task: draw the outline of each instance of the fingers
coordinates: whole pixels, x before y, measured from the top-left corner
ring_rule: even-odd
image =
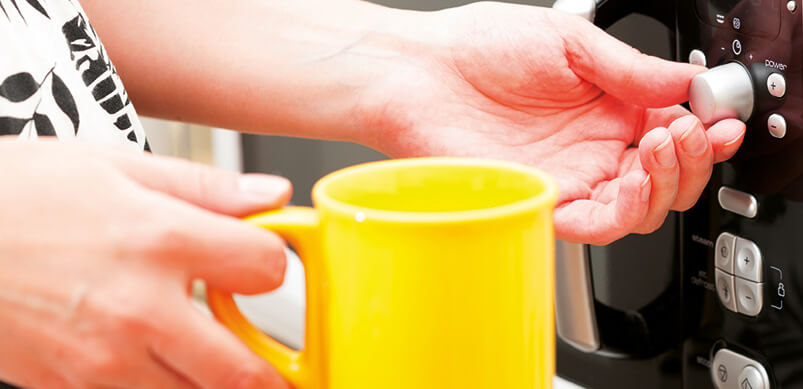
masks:
[[[556,208],[554,218],[557,237],[566,241],[587,243],[601,245],[607,244],[628,234],[642,222],[648,210],[651,188],[651,181],[644,171],[636,170],[612,181],[612,185],[618,185],[618,194],[615,200],[607,203],[594,200],[578,200],[570,201]]]
[[[745,134],[745,125],[741,121],[731,119],[720,121],[706,130],[699,120],[692,115],[680,116],[678,110],[663,110],[660,114],[665,119],[673,119],[668,129],[658,127],[646,133],[639,142],[639,161],[641,166],[633,166],[627,176],[615,179],[594,189],[591,199],[576,200],[566,199],[566,203],[556,208],[555,217],[556,235],[561,239],[570,241],[597,244],[606,244],[632,232],[650,233],[662,225],[670,209],[683,211],[694,205],[707,184],[714,164],[732,157],[740,146]],[[640,193],[648,198],[643,202],[635,201],[636,184],[632,177],[639,174],[647,179]],[[648,117],[647,123],[656,121]]]
[[[732,157],[738,150],[743,140],[745,133],[745,124],[737,119],[725,119],[710,126],[706,130],[709,142],[714,152],[714,163],[722,162]],[[664,126],[668,123],[671,123],[680,118],[692,115],[689,111],[680,106],[673,106],[660,109],[648,109],[645,113],[643,126],[645,133],[656,127]]]
[[[679,180],[677,184],[677,196],[671,206],[671,210],[684,211],[692,207],[696,202],[710,178],[713,168],[713,151],[702,123],[694,115],[688,115],[673,121],[669,128],[673,138],[680,168]]]
[[[90,153],[102,157],[141,185],[156,191],[165,193],[211,211],[237,217],[246,216],[257,212],[280,207],[289,201],[292,191],[290,182],[284,178],[276,176],[259,174],[239,174],[209,167],[179,159],[173,158],[113,151],[90,148]]]
[[[165,210],[163,218],[151,222],[152,228],[147,238],[134,243],[132,250],[144,250],[143,257],[153,257],[172,262],[175,267],[185,274],[188,280],[198,278],[205,280],[209,285],[232,293],[251,294],[265,292],[276,288],[282,283],[286,265],[284,241],[270,231],[248,224],[236,219],[201,210],[153,191],[153,207]]]
[[[725,119],[709,127],[707,131],[708,139],[712,146],[714,154],[714,163],[718,163],[731,158],[738,150],[741,145],[745,135],[746,128],[745,123],[735,119]]]
[[[170,366],[155,355],[151,355],[150,361],[145,368],[137,371],[138,375],[147,378],[148,382],[135,387],[141,387],[187,389],[196,389],[199,387],[194,382],[179,372],[176,371]]]
[[[569,26],[564,35],[568,62],[573,71],[586,80],[596,85],[608,93],[622,100],[646,107],[664,107],[685,102],[688,98],[688,90],[692,77],[705,69],[698,66],[668,61],[642,54],[633,48],[611,36],[591,23],[572,16],[571,21],[566,20],[565,25]]]
[[[258,174],[237,174],[174,158],[162,157],[139,153],[118,147],[108,146],[100,148],[93,145],[71,142],[68,148],[62,143],[50,140],[42,140],[26,146],[31,148],[46,149],[54,155],[66,155],[79,153],[83,156],[93,156],[100,165],[110,165],[122,172],[141,186],[163,193],[217,213],[238,217],[280,207],[290,199],[292,190],[289,181],[281,177]],[[6,148],[15,143],[0,138],[0,148]]]
[[[649,202],[649,209],[644,219],[634,231],[641,233],[652,232],[662,224],[671,206],[675,201],[680,170],[672,136],[667,129],[659,127],[646,134],[642,139],[639,145],[639,156],[642,167],[650,174],[652,186]]]
[[[78,383],[77,387],[110,388],[159,388],[182,389],[198,389],[197,385],[158,360],[152,357],[148,358],[146,357],[138,361],[138,364],[129,366],[122,374],[118,374],[105,378],[96,376],[88,378],[93,380],[88,386],[87,383]]]
[[[205,389],[232,388],[243,389],[285,389],[289,387],[275,370],[266,362],[249,350],[242,342],[226,329],[188,304],[184,304],[185,308],[173,315],[172,326],[166,327],[164,333],[150,345],[152,350],[162,361],[193,381],[199,387]]]

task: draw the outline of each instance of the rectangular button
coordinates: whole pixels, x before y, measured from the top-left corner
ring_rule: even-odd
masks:
[[[733,265],[733,259],[736,237],[729,233],[725,232],[720,234],[716,241],[715,248],[715,266],[719,269],[731,274],[734,272]]]
[[[734,261],[734,274],[739,277],[756,282],[762,282],[762,255],[757,245],[753,242],[746,239],[737,237],[736,240]]]
[[[721,207],[726,210],[740,215],[745,217],[752,218],[756,217],[758,208],[758,204],[756,198],[753,196],[744,192],[731,188],[722,186],[718,193],[718,200]]]
[[[736,301],[734,295],[734,276],[728,274],[719,269],[715,269],[715,282],[718,296],[722,304],[728,309],[734,312],[737,312]]]
[[[741,279],[737,277],[735,280],[735,286],[737,309],[739,313],[749,316],[757,316],[761,311],[763,307],[763,288],[764,284]]]

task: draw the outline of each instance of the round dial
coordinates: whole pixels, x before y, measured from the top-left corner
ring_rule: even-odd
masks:
[[[705,123],[710,123],[727,118],[737,118],[743,121],[747,121],[753,113],[754,103],[754,91],[750,73],[744,66],[736,62],[726,64],[714,67],[695,76],[691,83],[689,93],[689,102],[693,113]]]

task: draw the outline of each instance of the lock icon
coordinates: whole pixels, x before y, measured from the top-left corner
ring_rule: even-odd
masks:
[[[777,293],[779,297],[785,297],[785,290],[784,285],[783,283],[779,283],[778,287],[778,291]]]

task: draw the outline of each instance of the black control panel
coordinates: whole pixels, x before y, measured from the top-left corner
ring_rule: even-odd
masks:
[[[558,342],[558,374],[589,388],[740,389],[803,389],[803,174],[803,0],[596,0],[596,24],[606,28],[629,13],[641,13],[670,28],[675,59],[706,66],[709,70],[697,77],[690,88],[691,108],[704,122],[734,116],[746,121],[748,130],[740,150],[730,161],[717,165],[706,189],[693,209],[672,217],[668,226],[651,236],[631,237],[607,247],[588,249],[600,346],[593,352],[578,350],[565,342]],[[644,295],[649,301],[631,305],[622,296],[650,289],[626,279],[643,278],[630,264],[655,259],[660,266],[675,266],[671,271],[657,270],[672,276]],[[668,247],[660,252],[670,257],[656,256],[641,247],[655,240]],[[640,324],[637,331],[625,325],[610,325],[611,317]],[[597,270],[599,261],[610,266]],[[656,323],[671,323],[671,329]]]
[[[711,69],[730,63],[741,63],[752,81],[754,104],[747,123],[748,129],[742,148],[734,158],[716,168],[706,192],[693,209],[681,215],[683,313],[687,331],[683,348],[683,388],[803,388],[803,268],[803,76],[803,12],[800,0],[679,0],[677,8],[677,58],[704,64]]]

